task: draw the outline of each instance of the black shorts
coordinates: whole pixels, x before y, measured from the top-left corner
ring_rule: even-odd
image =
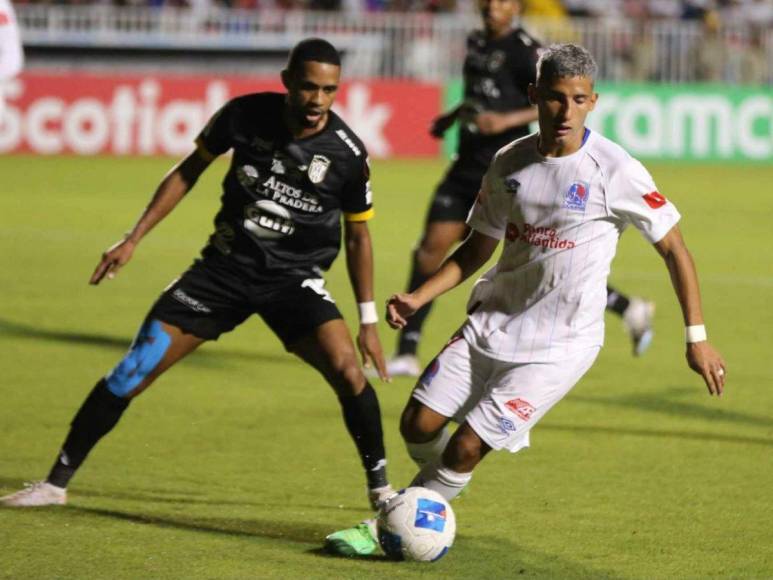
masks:
[[[447,221],[458,222],[465,222],[478,194],[482,180],[487,168],[479,164],[463,163],[458,160],[451,165],[443,179],[436,188],[432,202],[428,210],[426,219],[426,223]]]
[[[243,322],[252,314],[258,314],[279,338],[288,350],[299,340],[327,321],[343,318],[330,295],[324,288],[324,279],[317,277],[287,279],[287,284],[277,284],[275,280],[270,287],[248,283],[233,272],[214,265],[204,260],[198,260],[182,276],[170,284],[151,309],[149,316],[180,328],[184,332],[209,340],[215,340],[223,333],[228,332]]]

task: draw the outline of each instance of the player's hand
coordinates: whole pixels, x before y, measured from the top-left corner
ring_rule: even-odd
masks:
[[[691,369],[702,376],[711,395],[722,396],[727,375],[726,365],[721,355],[706,341],[687,344],[687,351],[686,355],[688,363]]]
[[[436,138],[441,138],[445,133],[453,124],[456,119],[456,114],[447,114],[445,115],[441,115],[434,119],[430,127],[430,134]]]
[[[504,116],[499,113],[493,112],[481,112],[474,117],[474,123],[477,127],[480,134],[485,135],[491,135],[500,133],[507,129]]]
[[[365,368],[375,367],[380,379],[387,382],[391,382],[391,378],[387,372],[386,365],[378,333],[376,324],[361,324],[357,339],[358,348]]]
[[[406,319],[414,314],[420,306],[417,299],[410,293],[393,294],[387,301],[386,314],[386,319],[391,328],[396,329],[403,329],[407,323]]]
[[[105,276],[109,279],[114,278],[120,268],[130,260],[133,254],[136,244],[128,239],[123,239],[113,245],[104,252],[100,261],[93,273],[89,281],[90,285],[98,285]]]

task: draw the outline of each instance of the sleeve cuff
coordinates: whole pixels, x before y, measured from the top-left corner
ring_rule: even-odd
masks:
[[[208,162],[213,161],[216,157],[216,155],[212,154],[205,146],[201,138],[197,138],[195,142],[199,156],[204,160]]]
[[[370,220],[374,217],[375,213],[373,208],[369,208],[368,210],[358,213],[354,213],[344,212],[344,217],[345,221],[350,222],[362,222]]]
[[[467,221],[467,225],[471,228],[490,237],[500,240],[504,238],[505,231],[493,227],[485,221],[478,220],[474,217],[473,217]]]

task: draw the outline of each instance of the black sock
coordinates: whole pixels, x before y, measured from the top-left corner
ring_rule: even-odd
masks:
[[[357,448],[365,470],[368,484],[371,489],[384,486],[388,484],[386,473],[386,463],[379,403],[376,393],[370,384],[366,383],[364,390],[359,395],[353,396],[339,397],[346,426]]]
[[[620,316],[622,316],[630,303],[628,297],[611,287],[607,285],[607,304],[606,308],[614,312]]]
[[[47,478],[47,482],[60,487],[67,487],[68,483],[96,443],[114,427],[129,404],[129,400],[116,396],[107,389],[106,383],[103,378],[96,385],[84,402],[72,421],[71,428],[63,445],[60,453]]]
[[[432,301],[422,307],[412,316],[407,319],[407,324],[401,331],[398,338],[397,355],[415,355],[417,351],[423,325],[432,307]],[[408,288],[409,293],[413,291],[430,277],[420,272],[415,257],[414,258]]]

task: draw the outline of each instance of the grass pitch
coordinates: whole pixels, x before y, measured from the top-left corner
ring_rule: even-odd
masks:
[[[314,372],[287,354],[257,318],[191,356],[135,401],[118,428],[97,447],[73,483],[68,507],[0,511],[0,578],[508,578],[517,576],[571,578],[773,577],[773,373],[769,364],[772,322],[773,262],[770,257],[773,167],[649,164],[662,192],[675,201],[684,215],[683,230],[700,270],[709,336],[729,361],[727,395],[710,400],[700,379],[686,368],[679,310],[661,260],[635,231],[624,236],[611,281],[626,291],[657,300],[656,341],[643,359],[634,359],[618,319],[608,317],[607,345],[587,377],[534,429],[531,449],[515,455],[493,453],[477,471],[469,493],[454,505],[460,527],[455,546],[446,558],[432,565],[337,559],[319,551],[324,535],[367,516],[363,476],[331,392]],[[132,261],[115,280],[96,288],[85,284],[101,252],[131,225],[171,160],[2,157],[0,161],[0,369],[0,494],[46,474],[73,414],[96,380],[120,358],[146,311],[163,287],[190,263],[210,232],[224,166],[216,164],[174,214],[143,242]],[[428,196],[444,168],[440,162],[375,162],[373,167],[377,217],[372,224],[376,250],[378,302],[405,284],[410,249],[418,235]],[[401,379],[379,386],[393,483],[405,485],[415,472],[398,438],[397,419],[413,382]],[[421,355],[426,362],[460,322],[467,289],[459,289],[439,302],[429,324]],[[356,319],[342,259],[328,277],[331,290],[351,322]],[[381,340],[389,353],[395,335],[384,326]]]

